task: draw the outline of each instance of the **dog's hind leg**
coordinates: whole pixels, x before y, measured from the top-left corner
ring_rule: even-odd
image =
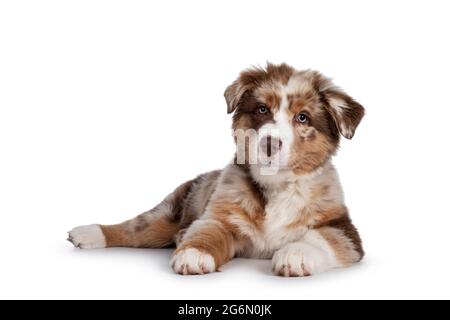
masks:
[[[191,180],[179,186],[175,191],[170,194],[158,205],[154,208],[132,219],[116,225],[98,225],[98,224],[76,227],[70,231],[68,240],[72,242],[77,248],[87,249],[111,247],[129,247],[160,248],[169,246],[174,244],[176,235],[180,232],[183,211],[186,199],[191,191],[195,181]]]

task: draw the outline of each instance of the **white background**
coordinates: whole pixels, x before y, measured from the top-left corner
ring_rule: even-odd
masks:
[[[261,299],[364,298],[450,298],[449,215],[449,109],[450,50],[448,36],[450,26],[448,1],[194,1],[18,1],[0,1],[0,298],[176,298],[180,299],[231,298]],[[120,222],[152,207],[177,185],[201,172],[222,167],[230,160],[234,151],[223,92],[242,69],[254,64],[264,65],[267,60],[278,63],[284,61],[298,68],[315,68],[331,77],[366,107],[367,113],[352,141],[344,141],[335,161],[342,179],[348,206],[363,238],[367,255],[364,262],[352,268],[301,279],[285,279],[270,275],[270,261],[236,260],[223,267],[222,272],[204,276],[181,277],[172,273],[168,266],[171,250],[111,249],[91,251],[75,250],[66,240],[66,231],[79,224]]]

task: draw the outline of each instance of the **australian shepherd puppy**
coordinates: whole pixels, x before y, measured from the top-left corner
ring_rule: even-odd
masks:
[[[132,247],[159,248],[177,245],[169,264],[175,272],[184,275],[212,273],[234,257],[271,259],[274,274],[287,277],[308,276],[334,268],[349,266],[360,261],[364,254],[359,234],[352,223],[343,200],[343,194],[337,173],[330,160],[339,145],[340,135],[350,140],[364,114],[363,107],[316,70],[298,71],[285,64],[278,65],[268,64],[266,68],[252,68],[245,71],[224,91],[229,113],[233,113],[233,128],[236,151],[233,161],[222,170],[205,173],[179,186],[154,208],[132,219],[116,225],[90,225],[77,227],[69,232],[69,240],[78,248]]]

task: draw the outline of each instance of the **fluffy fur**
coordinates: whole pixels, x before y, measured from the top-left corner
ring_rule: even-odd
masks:
[[[180,274],[205,274],[214,271],[234,257],[242,257],[272,259],[273,273],[282,276],[307,276],[334,268],[349,266],[361,260],[364,254],[359,234],[350,219],[344,202],[340,183],[331,159],[338,147],[340,135],[351,139],[364,113],[363,107],[317,71],[298,71],[285,64],[278,65],[268,64],[266,68],[252,68],[245,71],[224,91],[229,113],[233,113],[233,129],[247,136],[235,135],[237,150],[234,160],[222,170],[206,173],[181,185],[154,208],[128,221],[115,225],[92,225],[78,227],[69,232],[69,239],[77,247],[84,249],[110,247],[139,247],[158,248],[177,245],[171,261],[172,270]]]

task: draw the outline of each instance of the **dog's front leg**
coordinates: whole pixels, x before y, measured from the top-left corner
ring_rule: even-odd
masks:
[[[339,227],[330,227],[330,226],[309,230],[301,240],[297,242],[290,243],[276,251],[272,259],[273,272],[277,275],[288,277],[299,277],[308,276],[329,270],[334,268],[345,267],[360,261],[363,257],[363,253],[360,240],[356,230],[350,222],[345,231]]]
[[[171,266],[176,273],[185,275],[210,273],[216,271],[222,265],[231,259],[235,253],[234,248],[233,237],[230,231],[228,231],[220,221],[213,219],[201,219],[196,221],[191,225],[183,236],[180,243],[171,260]]]

